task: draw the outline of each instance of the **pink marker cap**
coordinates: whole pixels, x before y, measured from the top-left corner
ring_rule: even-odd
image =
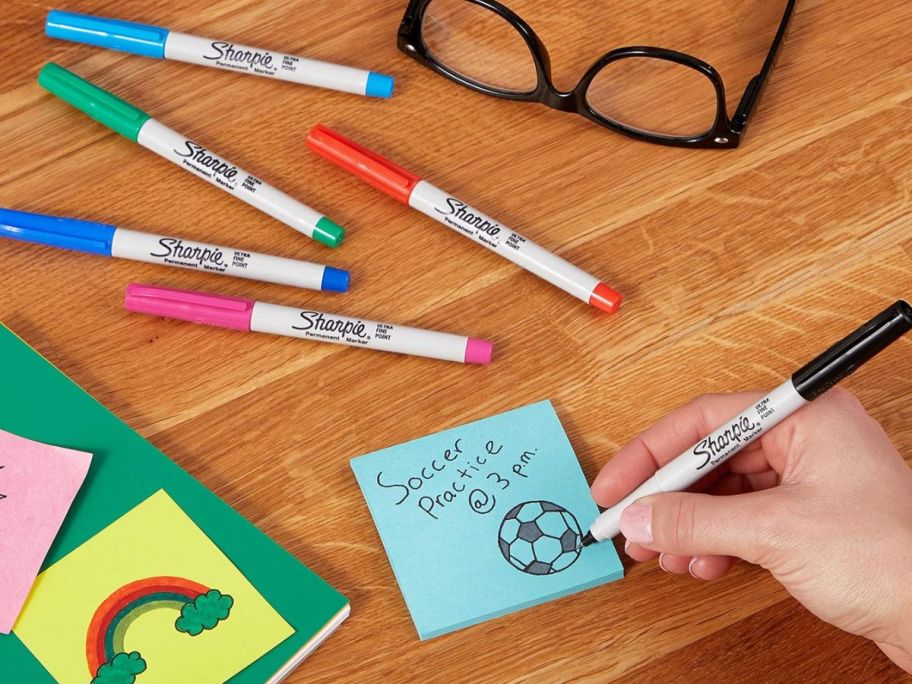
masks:
[[[132,283],[126,289],[124,306],[128,311],[188,321],[194,323],[245,331],[249,331],[254,302],[246,299]]]
[[[493,342],[474,338],[468,338],[465,355],[465,363],[485,365],[492,363],[493,353]]]

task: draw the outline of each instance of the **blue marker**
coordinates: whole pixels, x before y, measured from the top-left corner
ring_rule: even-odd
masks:
[[[78,42],[160,59],[168,59],[272,78],[345,92],[388,99],[393,94],[394,79],[389,76],[368,71],[242,45],[229,41],[216,40],[180,33],[156,26],[55,10],[47,14],[46,33],[48,37]]]
[[[349,286],[349,272],[327,266],[178,238],[140,232],[105,224],[24,212],[0,208],[0,236],[18,240],[72,250],[218,274],[309,289],[346,292]]]

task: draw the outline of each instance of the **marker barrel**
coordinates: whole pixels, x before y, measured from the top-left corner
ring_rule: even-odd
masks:
[[[136,142],[191,173],[304,234],[334,248],[341,242],[343,234],[342,229],[317,211],[282,192],[196,142],[184,136],[154,119],[149,119],[139,131]]]
[[[620,517],[624,510],[641,498],[660,493],[683,491],[794,413],[808,402],[799,393],[790,379],[765,397],[725,423],[719,428],[656,471],[650,478],[621,501],[600,515],[592,525],[590,532],[597,541],[604,541],[620,534]]]
[[[593,276],[519,234],[501,225],[493,219],[380,155],[322,125],[316,125],[307,136],[308,147],[336,165],[357,176],[370,185],[438,221],[583,301],[607,313],[613,313],[619,309],[623,296]]]
[[[203,66],[218,68],[248,74],[268,77],[295,83],[355,94],[386,98],[392,95],[393,81],[391,77],[355,68],[281,53],[268,50],[171,31],[168,35],[164,49],[165,58]]]
[[[541,246],[504,226],[485,214],[423,180],[416,185],[409,198],[409,205],[442,224],[492,251],[570,294],[583,302],[589,303],[593,293],[601,283],[598,279]]]
[[[414,356],[419,356],[460,363],[486,363],[490,361],[490,350],[484,351],[485,343],[463,336],[324,313],[312,310],[303,310],[261,302],[254,303],[250,326],[253,331],[300,338],[315,341],[326,342]]]
[[[253,331],[298,338],[463,363],[486,364],[491,363],[493,346],[489,341],[450,334],[325,313],[308,309],[300,309],[233,297],[144,285],[133,283],[127,287],[124,306],[129,311],[193,322],[199,324],[245,331]]]
[[[344,238],[344,230],[320,213],[280,191],[207,149],[155,120],[148,114],[73,73],[53,63],[48,63],[40,70],[38,83],[50,92],[94,119],[230,194],[310,237],[331,247],[339,246]]]
[[[242,278],[311,289],[347,292],[349,284],[349,275],[347,271],[309,262],[290,259],[180,238],[134,231],[108,224],[45,215],[0,208],[0,237],[60,248]]]
[[[393,77],[369,71],[295,56],[239,44],[176,32],[158,26],[56,10],[51,10],[46,21],[46,33],[48,37],[98,46],[160,59],[174,60],[345,92],[382,98],[391,98],[394,85]]]
[[[612,538],[620,533],[620,519],[623,511],[642,497],[665,492],[683,491],[807,404],[832,388],[878,354],[912,330],[912,308],[907,302],[900,300],[857,329],[800,369],[772,392],[737,415],[664,466],[623,500],[600,514],[584,539],[584,545]]]
[[[138,261],[212,273],[258,281],[316,290],[348,291],[349,272],[319,264],[177,238],[134,231],[118,227],[114,234],[111,245],[111,256]]]

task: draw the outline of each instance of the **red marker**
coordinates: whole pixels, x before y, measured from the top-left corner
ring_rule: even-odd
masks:
[[[414,208],[493,251],[577,298],[605,312],[614,313],[621,306],[622,295],[586,272],[508,228],[462,201],[448,194],[412,173],[322,125],[317,125],[307,137],[307,145],[314,151],[399,201]]]

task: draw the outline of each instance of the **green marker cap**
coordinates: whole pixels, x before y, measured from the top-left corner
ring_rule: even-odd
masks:
[[[313,234],[313,238],[319,242],[331,247],[338,247],[343,241],[345,234],[345,229],[326,217],[323,217],[317,222],[316,229]]]
[[[38,84],[53,94],[89,116],[127,138],[135,142],[142,127],[151,117],[150,115],[55,63],[48,63],[41,70],[38,77]]]

